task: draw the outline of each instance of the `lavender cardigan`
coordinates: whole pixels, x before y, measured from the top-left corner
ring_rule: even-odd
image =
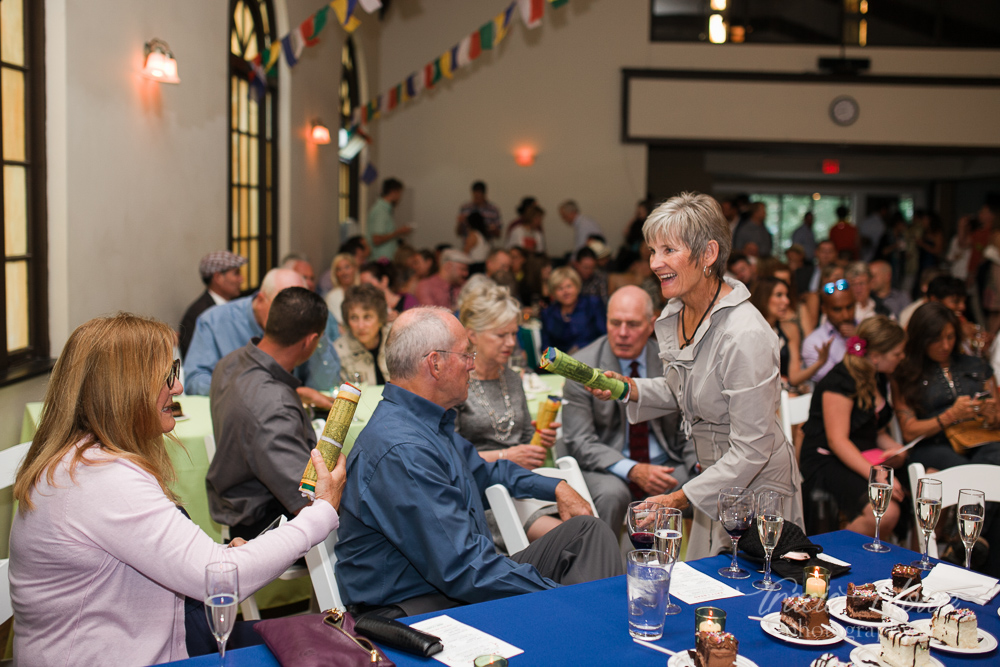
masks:
[[[183,596],[203,599],[205,565],[223,560],[237,563],[241,598],[270,582],[340,524],[336,510],[324,501],[305,508],[294,520],[241,547],[226,550],[181,513],[165,495],[153,477],[135,465],[91,446],[86,456],[97,465],[78,465],[71,480],[67,468],[72,452],[61,463],[50,486],[44,476],[32,493],[33,510],[15,516],[10,537],[10,579],[15,631],[14,658],[17,665],[147,665],[186,658]]]

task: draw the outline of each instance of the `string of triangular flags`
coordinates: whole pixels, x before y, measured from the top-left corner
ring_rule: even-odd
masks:
[[[334,12],[336,20],[350,34],[360,25],[360,20],[356,15],[356,10],[359,4],[369,15],[382,7],[381,0],[332,0],[304,21],[297,27],[248,61],[251,71],[249,79],[249,94],[259,101],[266,92],[266,76],[277,64],[281,57],[285,56],[286,64],[291,68],[297,64],[305,48],[315,46],[318,42],[318,35],[327,26],[330,10]]]
[[[423,92],[434,88],[443,78],[451,79],[456,71],[474,61],[484,52],[495,49],[508,33],[517,14],[515,10],[520,9],[519,14],[526,27],[532,29],[541,25],[546,3],[556,8],[566,4],[569,0],[513,0],[504,10],[469,34],[442,54],[381,94],[354,109],[352,116],[352,130],[379,118],[383,112],[392,112],[402,104],[415,98]]]

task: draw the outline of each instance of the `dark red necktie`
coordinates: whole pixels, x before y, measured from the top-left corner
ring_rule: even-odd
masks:
[[[629,425],[629,443],[630,459],[638,463],[649,463],[649,425],[647,421]],[[647,494],[636,484],[630,481],[629,485],[634,497],[643,499]],[[639,373],[639,361],[631,361],[631,368],[630,377],[635,378],[641,377]]]

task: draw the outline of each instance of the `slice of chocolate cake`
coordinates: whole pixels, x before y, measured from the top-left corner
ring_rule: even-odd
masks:
[[[879,637],[881,649],[880,662],[891,667],[927,667],[931,664],[929,650],[929,636],[907,624],[879,628]]]
[[[739,643],[732,634],[725,632],[697,632],[694,654],[695,667],[735,667],[737,662],[738,648]]]
[[[849,617],[857,620],[877,622],[882,621],[881,604],[881,598],[874,584],[869,583],[859,586],[849,582],[846,599],[845,613]]]
[[[817,598],[805,597],[790,597],[783,600],[780,615],[781,622],[797,637],[808,640],[822,640],[834,638],[835,634],[822,626],[830,623],[825,600]]]
[[[920,584],[922,580],[922,574],[921,570],[913,566],[901,564],[896,564],[892,570],[892,586],[894,595],[898,595],[905,590],[917,584]],[[906,595],[900,599],[920,602],[922,599],[922,586],[918,586],[916,589]]]

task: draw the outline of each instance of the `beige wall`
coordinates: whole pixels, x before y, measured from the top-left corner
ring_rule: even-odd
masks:
[[[838,56],[837,48],[649,43],[648,3],[607,0],[576,0],[557,10],[548,10],[542,26],[530,32],[519,23],[498,51],[486,54],[443,86],[376,123],[380,133],[376,157],[381,176],[396,175],[409,186],[396,219],[419,224],[413,240],[420,247],[451,237],[458,205],[468,198],[468,186],[475,178],[485,179],[506,220],[513,218],[516,203],[525,193],[537,195],[547,210],[546,229],[553,252],[568,251],[571,234],[554,210],[565,197],[577,198],[583,210],[598,220],[611,242],[617,244],[636,200],[645,195],[646,151],[642,145],[621,144],[621,68],[640,68],[815,72],[818,56]],[[474,3],[443,0],[407,8],[404,2],[391,8],[384,29],[381,74],[384,89],[435,57],[504,7],[504,0]],[[1000,69],[1000,52],[893,49],[853,49],[847,54],[872,58],[872,74],[995,76]],[[743,104],[735,93],[721,96],[723,112],[715,108],[713,126],[693,136],[689,124],[698,125],[706,106],[694,95],[664,95],[657,133],[713,139],[753,138],[742,121],[757,114],[757,107]],[[863,96],[874,94],[879,105],[888,105],[885,123],[906,125],[910,135],[926,134],[930,143],[953,140],[942,121],[943,110],[914,115],[920,106],[907,98],[892,106],[892,89],[865,88]],[[532,168],[515,167],[511,152],[523,142],[538,147],[538,160]],[[997,117],[996,100],[991,96],[963,135],[963,141],[985,117]],[[780,126],[794,115],[779,108],[772,122]],[[876,102],[862,100],[862,118],[868,118]],[[816,131],[827,123],[825,97]],[[655,109],[646,114],[650,123],[657,123]],[[807,129],[796,141],[810,138]]]

